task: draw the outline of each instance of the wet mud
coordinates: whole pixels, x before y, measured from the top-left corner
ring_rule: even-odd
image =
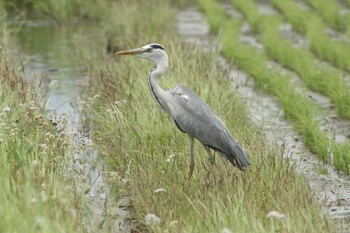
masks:
[[[221,57],[218,62],[231,81],[232,90],[240,94],[242,99],[249,107],[250,117],[257,126],[263,128],[266,137],[271,144],[281,146],[284,150],[284,156],[296,164],[297,171],[307,179],[310,189],[315,198],[323,207],[323,211],[327,214],[334,220],[336,232],[346,232],[350,227],[350,177],[336,171],[333,166],[324,163],[317,159],[317,156],[311,153],[306,147],[301,136],[296,130],[290,121],[285,120],[283,111],[281,107],[274,97],[265,94],[261,92],[255,87],[254,80],[244,72],[229,64]],[[205,18],[197,7],[190,7],[179,13],[178,17],[177,26],[179,34],[188,42],[198,46],[205,44],[211,44],[211,47],[219,48],[218,40],[209,34],[208,26],[206,22]],[[340,119],[335,112],[329,98],[323,96],[315,92],[307,91],[307,95],[316,102],[327,109],[325,113],[320,119],[321,128],[327,130],[335,132],[334,136],[341,141],[349,137],[349,122]],[[258,38],[249,32],[249,27],[245,23],[241,31],[243,38],[249,37],[249,39],[242,40],[260,49],[264,48],[259,42]],[[284,36],[291,36],[301,47],[307,42],[302,37],[293,33],[290,26],[286,25],[289,35],[285,32]],[[268,14],[277,14],[274,10],[263,1],[259,1],[259,11]],[[231,4],[223,4],[223,6],[231,17],[243,18],[237,10],[233,9]],[[292,73],[293,82],[298,83],[301,89],[305,90],[302,83],[296,75]],[[272,62],[269,65],[271,69],[284,69],[277,63]],[[195,29],[196,33],[192,33],[192,25]],[[197,35],[200,30],[200,36]]]

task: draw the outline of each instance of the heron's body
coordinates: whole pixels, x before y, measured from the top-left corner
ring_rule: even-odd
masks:
[[[129,50],[116,53],[122,55],[134,54],[152,61],[155,63],[155,67],[150,71],[148,78],[149,87],[152,95],[155,101],[159,106],[163,110],[170,116],[178,128],[183,132],[189,135],[191,139],[191,161],[189,178],[191,177],[194,165],[193,154],[193,137],[202,143],[211,159],[214,157],[210,154],[210,149],[220,152],[225,155],[231,163],[241,169],[246,168],[249,164],[247,156],[240,145],[235,141],[221,120],[209,106],[204,101],[188,88],[183,86],[179,85],[167,91],[162,89],[158,84],[158,80],[168,68],[168,57],[161,45],[157,44],[150,44],[138,49]]]

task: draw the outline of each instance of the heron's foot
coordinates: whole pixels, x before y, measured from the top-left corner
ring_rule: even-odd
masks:
[[[212,156],[210,158],[209,156],[209,161],[213,166],[215,163],[215,158],[216,157]]]
[[[191,161],[190,164],[189,172],[188,177],[188,182],[189,182],[193,174],[194,168],[194,161]]]

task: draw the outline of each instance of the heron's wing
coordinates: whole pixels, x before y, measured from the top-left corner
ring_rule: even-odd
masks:
[[[183,86],[177,86],[172,91],[172,99],[171,114],[175,123],[180,130],[194,137],[207,146],[213,149],[221,152],[225,154],[231,162],[239,157],[242,157],[241,161],[243,165],[249,165],[246,155],[238,143],[233,138],[221,120],[210,107],[193,92],[189,89]]]
[[[189,134],[194,137],[198,139],[204,139],[200,142],[209,142],[210,138],[205,134],[214,128],[215,131],[220,130],[224,130],[225,128],[222,122],[216,115],[212,109],[201,99],[192,91],[186,87],[182,86],[178,86],[172,90],[172,103],[171,114],[176,124],[180,129],[182,131]]]

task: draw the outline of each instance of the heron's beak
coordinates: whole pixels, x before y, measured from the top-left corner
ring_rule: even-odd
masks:
[[[127,50],[116,52],[115,55],[136,55],[144,53],[146,50],[143,48],[137,48],[135,49]]]

